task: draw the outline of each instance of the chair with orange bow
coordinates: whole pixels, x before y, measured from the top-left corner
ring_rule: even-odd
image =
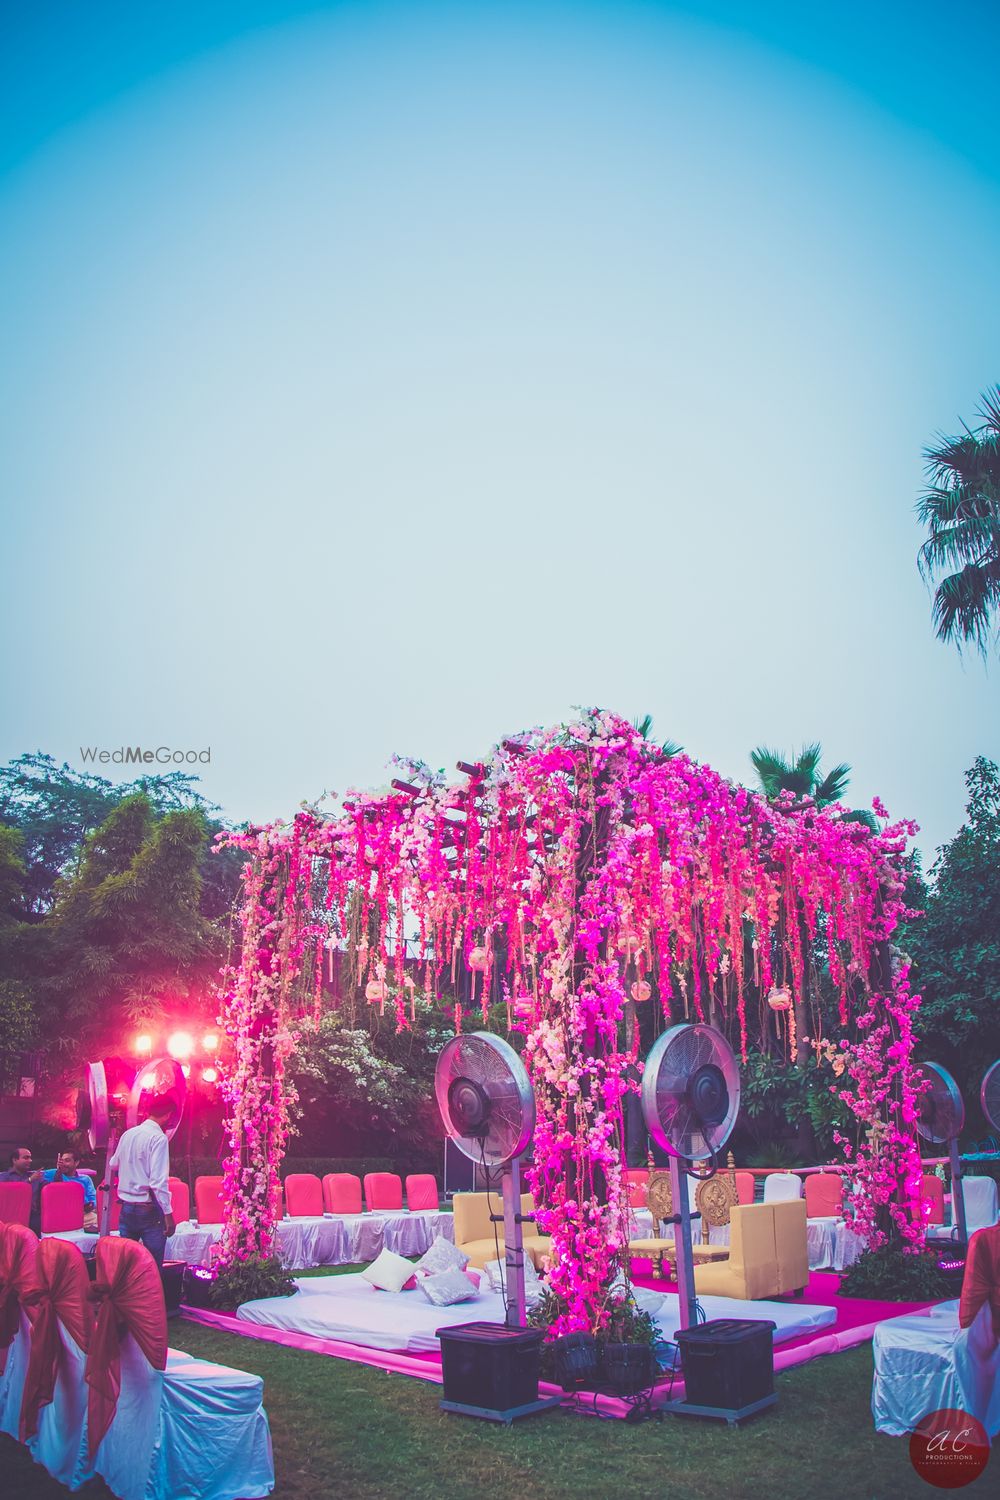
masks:
[[[35,1262],[38,1242],[31,1230],[20,1224],[0,1224],[0,1431],[17,1438],[19,1430],[20,1405],[30,1351],[30,1328],[24,1301],[36,1288]]]
[[[119,1500],[174,1500],[175,1496],[196,1494],[204,1500],[249,1500],[269,1494],[275,1483],[269,1431],[262,1405],[263,1383],[258,1377],[200,1360],[167,1348],[165,1310],[159,1273],[148,1251],[138,1243],[108,1238],[97,1243],[95,1284],[91,1294],[98,1307],[86,1368],[88,1395],[87,1443],[90,1473],[99,1473]]]
[[[40,1241],[36,1258],[36,1286],[23,1297],[30,1322],[30,1351],[20,1410],[19,1435],[38,1463],[63,1484],[71,1487],[82,1461],[87,1405],[84,1371],[93,1320],[93,1308],[89,1298],[90,1283],[82,1253],[76,1246],[56,1237]]]

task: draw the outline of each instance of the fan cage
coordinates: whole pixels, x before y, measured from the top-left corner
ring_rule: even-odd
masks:
[[[656,1041],[645,1063],[641,1090],[642,1109],[648,1132],[663,1149],[685,1162],[716,1158],[732,1134],[739,1111],[740,1090],[738,1064],[728,1042],[718,1030],[701,1022],[673,1026]],[[718,1120],[707,1122],[699,1116],[691,1099],[691,1085],[701,1076],[703,1083],[708,1069],[717,1070],[725,1089],[725,1109]],[[716,1091],[715,1080],[709,1080],[708,1097]]]
[[[918,1134],[930,1144],[944,1144],[958,1137],[964,1127],[965,1119],[964,1103],[957,1084],[951,1074],[938,1064],[927,1062],[922,1065],[923,1075],[930,1084],[930,1088],[922,1097],[916,1127]]]
[[[1000,1131],[1000,1058],[987,1069],[981,1085],[980,1100],[983,1114],[990,1126],[996,1131]]]
[[[439,1056],[435,1072],[435,1096],[445,1129],[460,1151],[470,1159],[488,1167],[500,1167],[524,1153],[530,1143],[535,1123],[534,1097],[526,1070],[517,1053],[503,1039],[486,1032],[473,1032],[454,1037],[447,1043]],[[485,1134],[470,1135],[460,1130],[452,1119],[449,1104],[449,1091],[457,1079],[466,1078],[477,1084],[490,1101]]]

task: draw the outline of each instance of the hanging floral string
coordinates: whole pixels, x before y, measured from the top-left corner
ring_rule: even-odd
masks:
[[[895,1227],[910,1242],[919,1218],[919,1190],[903,1140],[910,1125],[911,998],[902,981],[887,995],[872,994],[868,977],[877,951],[904,915],[902,855],[912,823],[870,827],[786,795],[773,804],[681,755],[668,758],[614,714],[592,711],[568,726],[533,731],[502,743],[485,765],[463,766],[463,780],[450,784],[413,761],[388,792],[351,794],[335,817],[302,811],[291,825],[225,836],[249,855],[242,911],[242,963],[232,979],[224,1018],[236,1061],[228,1083],[230,1147],[224,1256],[271,1246],[272,1194],[288,1127],[283,1066],[300,1020],[322,1003],[322,944],[346,944],[356,983],[407,1028],[413,1008],[404,970],[405,933],[416,933],[425,986],[450,1008],[456,1031],[487,1018],[491,993],[506,996],[537,1098],[538,1120],[528,1179],[538,1203],[538,1223],[554,1240],[552,1283],[566,1307],[565,1329],[600,1326],[606,1283],[625,1253],[627,1211],[621,1178],[623,1097],[640,1079],[636,1029],[623,1024],[630,1007],[656,992],[665,1020],[706,1019],[723,1028],[745,1059],[751,1030],[779,1022],[791,1057],[802,1043],[794,1019],[812,1004],[813,954],[822,942],[844,1027],[854,1013],[873,1057],[898,1063],[892,1098],[864,1089],[862,1053],[850,1063],[862,1111],[882,1111],[901,1138],[855,1159],[861,1190],[879,1204],[886,1170],[903,1199]],[[759,999],[774,988],[792,997],[782,1021]],[[748,990],[759,1000],[760,1022],[747,1011]]]

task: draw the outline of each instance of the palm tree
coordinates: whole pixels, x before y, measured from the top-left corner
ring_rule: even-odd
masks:
[[[991,633],[1000,639],[995,617],[1000,605],[1000,385],[985,393],[980,412],[984,424],[974,432],[965,427],[962,437],[943,438],[936,447],[925,450],[929,484],[916,506],[918,516],[929,532],[918,553],[918,568],[928,585],[941,573],[933,598],[933,617],[937,638],[959,646],[972,642],[985,659]]]
[[[765,795],[773,800],[783,791],[790,791],[798,798],[810,798],[817,806],[822,807],[839,801],[847,787],[851,766],[842,762],[825,775],[820,775],[821,746],[818,742],[804,747],[794,762],[780,752],[761,746],[751,752],[751,760]]]
[[[639,736],[646,741],[650,741],[653,723],[653,715],[647,714],[640,719],[633,720],[633,726]],[[668,740],[658,747],[662,755],[668,759],[682,752],[683,747],[675,741]]]

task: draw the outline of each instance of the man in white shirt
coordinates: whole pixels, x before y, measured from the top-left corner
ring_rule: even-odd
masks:
[[[118,1196],[122,1205],[119,1229],[122,1236],[143,1243],[153,1256],[158,1265],[162,1266],[166,1241],[175,1231],[169,1183],[169,1148],[166,1132],[176,1117],[176,1104],[169,1095],[154,1096],[147,1118],[140,1124],[124,1132],[108,1165],[108,1178],[117,1170]]]

